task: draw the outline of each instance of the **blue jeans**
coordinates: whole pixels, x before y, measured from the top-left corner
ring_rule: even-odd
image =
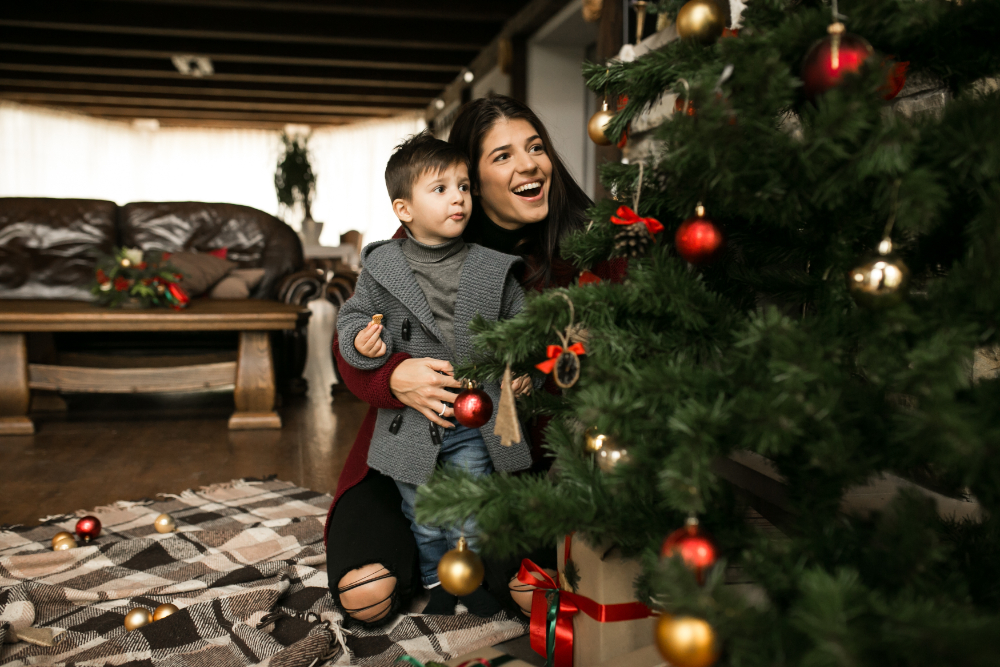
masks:
[[[396,484],[402,497],[402,510],[411,523],[419,554],[421,578],[425,587],[430,587],[438,583],[437,567],[440,559],[448,551],[456,546],[460,536],[465,535],[469,548],[474,548],[477,528],[474,518],[470,517],[461,525],[448,528],[426,526],[416,522],[414,508],[418,486],[396,480]],[[438,461],[462,469],[477,477],[489,475],[495,470],[485,443],[478,429],[471,429],[456,423],[454,430],[441,428],[442,442]]]

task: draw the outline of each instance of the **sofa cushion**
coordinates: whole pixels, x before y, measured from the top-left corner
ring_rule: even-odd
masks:
[[[185,292],[192,298],[196,297],[206,292],[222,279],[234,268],[235,264],[208,253],[181,252],[165,255],[167,261],[177,269],[182,276],[180,283]]]
[[[209,292],[208,297],[215,299],[246,299],[264,276],[265,271],[261,269],[234,269],[214,286]]]
[[[66,299],[91,301],[90,285],[94,280],[96,262],[99,257],[111,254],[116,243],[116,220],[117,206],[114,202],[95,200],[36,198],[0,198],[0,299]]]
[[[250,296],[257,298],[275,298],[278,283],[283,277],[300,269],[304,264],[301,243],[293,230],[275,217],[253,208],[234,204],[187,202],[134,202],[122,207],[120,218],[120,232],[123,245],[167,252],[205,252],[220,248],[228,248],[228,259],[237,263],[240,268],[265,268],[265,275]]]

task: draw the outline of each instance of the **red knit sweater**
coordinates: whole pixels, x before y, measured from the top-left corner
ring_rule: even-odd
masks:
[[[328,513],[327,526],[334,507],[341,496],[348,490],[363,480],[369,471],[367,461],[369,448],[375,425],[378,409],[400,409],[406,406],[391,393],[390,378],[396,367],[411,356],[405,353],[394,353],[381,368],[373,371],[362,371],[350,366],[340,354],[338,340],[334,338],[332,349],[342,379],[351,392],[370,406],[338,480],[335,497]],[[621,283],[627,270],[627,259],[614,259],[597,264],[592,271],[603,280]],[[553,269],[553,282],[551,286],[567,287],[578,274],[570,263],[560,261]],[[544,423],[535,423],[531,429],[533,455],[537,457],[540,450],[539,435],[544,427]],[[401,227],[392,238],[404,238],[404,233]],[[327,536],[324,530],[324,542]]]

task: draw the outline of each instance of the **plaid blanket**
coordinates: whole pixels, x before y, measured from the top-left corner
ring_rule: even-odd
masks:
[[[332,498],[277,480],[241,480],[178,494],[161,494],[163,501],[121,502],[89,512],[102,520],[102,533],[94,543],[65,551],[51,551],[50,540],[59,530],[73,531],[77,518],[87,512],[48,518],[41,526],[0,530],[0,664],[167,665],[171,667],[269,665],[312,667],[322,664],[388,665],[404,654],[424,661],[445,660],[524,634],[522,622],[503,613],[485,620],[466,613],[453,616],[402,615],[386,628],[345,630],[328,592],[323,541],[324,519]],[[151,611],[167,601],[181,608],[177,613],[129,633],[123,626],[124,615],[137,606]],[[52,647],[9,642],[18,629],[51,628],[56,635]],[[155,532],[152,522],[160,513],[168,513],[176,520],[178,531],[167,535]]]

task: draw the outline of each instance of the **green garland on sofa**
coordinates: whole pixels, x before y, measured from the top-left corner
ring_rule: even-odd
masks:
[[[179,310],[188,304],[189,298],[179,283],[182,276],[174,266],[168,263],[160,252],[144,253],[140,248],[116,248],[112,254],[99,259],[96,266],[95,279],[91,289],[97,303],[110,308],[132,307],[136,308],[169,307]]]

